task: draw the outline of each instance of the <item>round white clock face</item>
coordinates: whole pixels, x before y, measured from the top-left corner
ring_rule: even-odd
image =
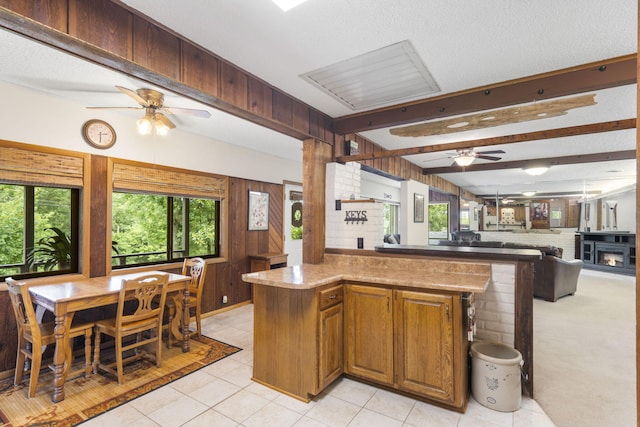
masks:
[[[114,145],[116,140],[116,133],[111,125],[104,121],[96,119],[93,119],[88,121],[83,125],[82,134],[87,143],[97,148],[104,149],[108,148]]]

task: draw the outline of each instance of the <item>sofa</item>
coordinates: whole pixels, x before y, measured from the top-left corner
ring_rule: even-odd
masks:
[[[385,234],[384,237],[384,243],[395,244],[400,244],[400,234]]]
[[[439,245],[456,246],[486,247],[512,249],[532,249],[539,250],[542,255],[541,259],[534,262],[534,297],[541,298],[547,301],[556,302],[559,298],[570,295],[574,295],[577,290],[577,283],[580,272],[583,266],[583,261],[578,259],[570,260],[562,259],[562,248],[551,246],[537,246],[517,243],[496,241],[482,241],[478,239],[473,239],[469,240],[444,240],[439,242]]]

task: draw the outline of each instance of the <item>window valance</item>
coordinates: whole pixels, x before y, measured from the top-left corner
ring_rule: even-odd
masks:
[[[224,198],[226,194],[227,178],[218,176],[168,168],[154,165],[120,163],[114,160],[112,178],[114,191],[129,191],[185,197],[192,197],[216,199]]]
[[[2,182],[26,185],[34,185],[73,188],[83,188],[83,174],[84,158],[49,152],[45,152],[13,147],[0,146],[0,181]]]

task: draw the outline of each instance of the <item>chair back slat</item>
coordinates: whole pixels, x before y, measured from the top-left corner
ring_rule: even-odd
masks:
[[[18,282],[9,277],[5,281],[7,285],[19,333],[24,333],[31,334],[36,340],[40,340],[41,332],[38,324],[37,319],[27,284],[23,282]]]
[[[191,277],[190,292],[199,291],[202,289],[205,276],[206,263],[203,258],[196,257],[189,259],[185,259],[183,264],[182,273],[183,275],[187,275]]]
[[[131,323],[154,318],[160,316],[161,319],[166,296],[166,291],[168,280],[168,274],[151,274],[134,279],[123,280],[119,298],[119,303],[116,321],[118,329]],[[124,304],[128,300],[133,300],[135,307],[131,313],[131,304]],[[153,304],[153,300],[158,300],[158,304]]]

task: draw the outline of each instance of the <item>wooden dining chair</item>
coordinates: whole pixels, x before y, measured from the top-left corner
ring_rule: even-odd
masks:
[[[167,292],[168,274],[153,273],[141,276],[135,279],[123,280],[119,296],[116,317],[96,322],[96,331],[93,366],[94,373],[103,370],[116,376],[119,384],[123,384],[123,364],[151,356],[141,347],[156,343],[153,358],[157,367],[161,367],[162,326],[163,308]],[[116,361],[111,363],[101,363],[100,358],[101,334],[113,337],[115,341],[115,355]],[[134,349],[134,355],[123,357],[124,353]],[[132,299],[133,304],[124,304]],[[160,304],[153,304],[155,298]]]
[[[55,344],[54,322],[38,323],[31,296],[25,283],[18,282],[11,278],[5,278],[16,320],[18,332],[18,343],[14,382],[16,386],[20,384],[25,370],[27,359],[31,360],[30,377],[28,394],[30,398],[35,396],[42,362],[42,356],[45,346]],[[73,347],[70,341],[65,348],[65,358],[64,373],[65,377],[83,372],[88,377],[91,373],[91,339],[94,323],[74,318],[68,331],[70,340],[76,337],[84,336],[85,363],[84,367],[71,372]]]
[[[184,259],[182,270],[182,275],[187,275],[191,277],[191,283],[189,289],[190,294],[189,301],[189,309],[194,309],[195,313],[197,333],[198,337],[202,335],[201,320],[201,303],[203,287],[205,278],[207,265],[203,258],[197,257],[189,259]],[[168,331],[167,346],[170,348],[173,344],[171,326],[177,310],[177,306],[182,306],[182,304],[176,305],[175,298],[182,298],[182,294],[176,294],[167,299],[167,304],[169,311],[168,317],[169,333]]]

